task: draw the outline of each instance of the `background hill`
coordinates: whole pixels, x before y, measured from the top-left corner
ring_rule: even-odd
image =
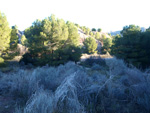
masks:
[[[116,36],[114,35],[120,34],[120,31],[112,31],[114,32],[110,32],[111,36]]]

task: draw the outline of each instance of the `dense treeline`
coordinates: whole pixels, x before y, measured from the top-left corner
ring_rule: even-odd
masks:
[[[13,58],[14,55],[16,55],[16,51],[18,40],[17,31],[18,33],[17,26],[12,26],[14,27],[10,28],[8,23],[7,20],[6,16],[2,13],[0,11],[0,66],[3,65],[4,65],[5,58],[6,59]],[[10,51],[12,52],[9,52]]]
[[[86,35],[93,35],[92,31],[88,28],[84,26],[82,26],[82,27],[78,25],[68,21],[66,22],[62,19],[57,19],[56,20],[55,15],[51,15],[51,16],[43,20],[37,20],[33,23],[31,27],[25,29],[24,34],[20,39],[18,36],[18,31],[17,26],[12,26],[12,28],[10,28],[5,15],[1,13],[0,14],[0,31],[1,35],[0,40],[1,38],[0,47],[0,64],[2,64],[3,65],[5,60],[11,59],[16,55],[18,55],[18,51],[17,47],[18,43],[19,43],[28,48],[28,53],[25,54],[21,60],[22,61],[26,64],[30,63],[34,65],[43,65],[47,64],[52,65],[59,65],[71,60],[76,62],[80,60],[81,52],[94,53],[95,53],[97,46],[96,42],[93,38],[93,43],[85,42],[84,44],[86,45],[83,50],[79,43],[80,39],[77,28],[80,27]]]
[[[28,44],[29,52],[24,55],[22,61],[24,61],[26,63],[31,63],[35,65],[43,65],[47,64],[52,65],[58,65],[66,62],[70,60],[73,61],[77,62],[80,58],[81,54],[81,51],[79,45],[79,36],[77,30],[77,29],[73,23],[69,22],[69,21],[65,23],[65,21],[61,19],[56,19],[54,15],[51,15],[51,16],[41,21],[42,20],[36,20],[30,28],[26,29],[24,33],[28,41]]]
[[[117,35],[113,40],[113,44],[111,48],[111,53],[117,57],[125,60],[126,62],[131,63],[136,66],[141,68],[148,68],[146,67],[150,66],[150,59],[149,61],[150,55],[150,28],[149,28],[144,32],[142,32],[140,27],[138,26],[132,25],[128,25],[130,26],[125,26],[121,32],[121,35]]]
[[[31,63],[34,65],[43,65],[47,64],[52,65],[59,65],[71,60],[76,62],[80,60],[81,53],[83,52],[91,54],[97,52],[97,45],[96,41],[100,41],[102,45],[101,53],[111,52],[110,53],[118,58],[124,59],[128,63],[130,63],[138,67],[146,68],[150,66],[150,50],[149,52],[150,46],[150,27],[143,32],[139,26],[131,25],[125,26],[119,35],[114,36],[114,38],[109,38],[99,32],[103,31],[100,27],[96,30],[94,27],[91,31],[88,27],[78,25],[68,21],[66,22],[62,19],[56,19],[54,15],[52,15],[45,19],[41,20],[37,20],[33,23],[31,27],[27,28],[24,32],[24,34],[21,38],[20,43],[28,48],[29,51],[23,57],[21,61],[25,61],[25,64]],[[13,26],[10,29],[6,16],[2,13],[0,13],[0,65],[4,63],[4,61],[13,56],[17,55],[17,51],[18,37],[17,35],[18,31],[17,26]],[[84,42],[84,47],[81,47],[80,42],[80,37],[78,33],[78,29],[76,28],[80,28],[88,37]]]
[[[9,46],[11,34],[9,33],[11,33],[11,29],[9,28],[9,24],[8,24],[6,16],[0,12],[0,54],[3,54],[1,53],[8,49],[10,45]]]

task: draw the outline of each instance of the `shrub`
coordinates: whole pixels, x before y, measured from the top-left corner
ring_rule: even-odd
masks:
[[[20,98],[24,101],[22,102],[26,102],[30,97],[34,92],[35,94],[35,91],[39,88],[38,84],[38,80],[37,82],[36,80],[33,76],[31,73],[31,76],[28,72],[21,70],[19,72],[13,75],[13,78],[9,78],[10,80],[10,85],[11,83],[10,89],[11,87],[10,91],[11,95],[12,93],[13,95],[16,99],[18,98]]]
[[[91,56],[91,57],[82,62],[81,61],[81,65],[89,67],[94,66],[92,65],[97,64],[101,66],[105,66],[106,65],[105,60],[100,57]]]
[[[20,61],[20,62],[24,62],[26,65],[30,63],[36,66],[43,66],[47,64],[51,65],[52,66],[59,66],[60,64],[64,64],[68,62],[68,61],[72,61],[77,62],[80,60],[81,54],[81,49],[78,47],[72,46],[68,46],[70,47],[67,47],[55,50],[53,54],[54,55],[47,53],[49,54],[42,54],[40,58],[37,56],[38,57],[34,57],[37,55],[32,55],[31,53],[27,53],[24,55],[23,56],[21,60]]]
[[[92,53],[96,53],[97,51],[96,52],[97,46],[97,44],[95,39],[91,37],[87,37],[89,38],[86,38],[84,42],[83,41],[85,48],[85,52],[91,54]]]
[[[4,59],[0,57],[0,63],[4,63]]]
[[[33,95],[32,96],[28,101],[25,108],[24,109],[24,113],[53,113],[54,109],[54,99],[53,95],[48,92],[49,91],[43,91],[45,90],[41,89],[38,91]]]
[[[16,103],[23,108],[18,108],[15,112],[22,113],[20,112],[27,113],[38,113],[40,112],[45,113],[50,112],[55,113],[59,112],[72,113],[79,113],[90,112],[95,113],[95,112],[99,113],[104,112],[108,113],[111,112],[117,112],[122,113],[129,112],[133,113],[135,112],[146,113],[150,112],[149,106],[150,102],[150,90],[149,86],[150,76],[149,78],[150,72],[144,72],[144,73],[139,70],[135,68],[128,68],[122,60],[118,60],[115,58],[110,59],[105,59],[106,63],[110,70],[105,70],[103,69],[99,70],[96,68],[93,72],[93,69],[89,68],[88,69],[81,66],[79,66],[72,62],[67,63],[67,64],[56,67],[43,66],[32,70],[21,70],[6,74],[1,73],[0,84],[0,94],[16,97]],[[20,104],[20,100],[22,101],[26,99],[23,104],[24,105]],[[102,66],[98,64],[93,64],[93,68],[95,65]]]
[[[67,77],[57,89],[55,93],[55,98],[56,112],[59,112],[72,113],[70,112],[75,113],[80,113],[80,112],[82,113],[82,108],[80,103],[79,102],[77,94],[77,89],[75,85],[75,81],[74,78],[76,75],[76,73],[73,74]]]
[[[3,67],[4,65],[4,59],[0,57],[0,67]]]
[[[127,67],[123,60],[118,59],[114,58],[107,58],[109,59],[105,59],[106,63],[106,64],[109,68],[109,69],[113,75],[117,75],[122,74],[126,71]]]
[[[102,68],[103,67],[97,64],[93,64],[91,68],[93,70],[101,70]]]

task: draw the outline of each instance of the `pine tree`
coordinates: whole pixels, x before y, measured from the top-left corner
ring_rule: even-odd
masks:
[[[103,47],[101,48],[103,53],[110,52],[110,48],[112,45],[112,39],[110,38],[105,38],[101,39],[103,40]]]
[[[14,26],[12,26],[11,34],[10,43],[10,50],[16,50],[17,48],[18,41],[19,37],[17,36],[18,30],[16,25]]]
[[[99,27],[97,31],[100,32],[103,30],[100,28]]]
[[[85,52],[90,53],[95,53],[97,48],[97,44],[95,39],[91,37],[87,38],[86,38],[84,42],[85,50]]]
[[[124,59],[126,62],[131,63],[136,66],[140,66],[141,64],[140,60],[138,60],[142,58],[142,57],[140,53],[142,50],[140,46],[141,40],[140,42],[141,38],[141,28],[138,26],[132,25],[128,25],[130,26],[125,26],[121,32],[121,35],[117,35],[114,39],[113,42],[113,46],[111,47],[112,51],[112,52],[116,57]]]
[[[67,41],[68,45],[77,46],[79,45],[79,37],[80,39],[78,32],[78,31],[74,24],[68,21],[67,23],[68,29],[69,34],[68,37]]]
[[[9,47],[10,42],[10,38],[11,28],[10,30],[9,25],[7,21],[6,16],[2,13],[0,11],[0,55],[1,55],[3,51],[7,50]]]
[[[25,30],[25,36],[26,36],[28,41],[29,53],[25,54],[23,58],[24,61],[27,62],[33,63],[35,65],[43,65],[47,63],[48,63],[51,65],[56,65],[63,62],[63,63],[67,61],[67,60],[71,60],[78,61],[75,59],[80,59],[78,58],[74,58],[69,54],[65,54],[67,53],[72,51],[72,50],[76,51],[74,54],[77,54],[77,52],[78,48],[76,48],[79,44],[79,37],[77,28],[73,23],[69,22],[65,23],[65,21],[61,19],[57,19],[56,20],[55,15],[51,15],[51,17],[48,17],[48,18],[41,21],[40,20],[36,20],[31,27]],[[79,56],[81,56],[80,55],[76,55]]]
[[[89,34],[91,36],[93,36],[93,32],[91,30]]]
[[[96,32],[95,37],[95,39],[99,40],[100,38],[100,33],[98,32]]]
[[[25,46],[28,46],[28,41],[26,37],[24,36],[26,35],[22,35],[21,40],[21,44]]]

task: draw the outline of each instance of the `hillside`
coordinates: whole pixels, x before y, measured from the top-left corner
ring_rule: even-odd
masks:
[[[86,38],[91,37],[90,35],[86,35],[86,34],[82,29],[78,28],[78,33],[80,37],[80,45],[84,46],[82,45],[85,45],[83,43]],[[97,40],[98,39],[95,39],[98,45],[97,44],[97,49],[100,53],[101,50],[102,44],[102,42]],[[106,33],[104,32],[99,32],[100,36],[100,37],[104,36],[108,38],[113,38],[111,37]],[[93,32],[93,34],[96,34],[96,32]]]
[[[19,41],[18,39],[20,45],[21,43],[21,38],[23,34],[23,31],[18,30],[17,36],[19,37]]]
[[[110,32],[111,36],[116,36],[114,35],[120,34],[120,31],[113,31],[115,32]]]
[[[0,72],[0,101],[0,112],[3,113],[9,112],[22,113],[59,113],[63,112],[68,113],[99,113],[103,112],[108,113],[118,113],[116,112],[125,113],[127,112],[132,113],[146,113],[150,112],[150,87],[149,89],[150,81],[150,72],[142,72],[135,68],[128,68],[122,60],[112,58],[110,59],[104,59],[106,60],[98,59],[102,62],[99,64],[93,64],[93,66],[88,68],[83,66],[77,65],[72,62],[56,67],[51,67],[47,66],[34,68],[13,67],[13,71],[8,73],[4,73]]]

